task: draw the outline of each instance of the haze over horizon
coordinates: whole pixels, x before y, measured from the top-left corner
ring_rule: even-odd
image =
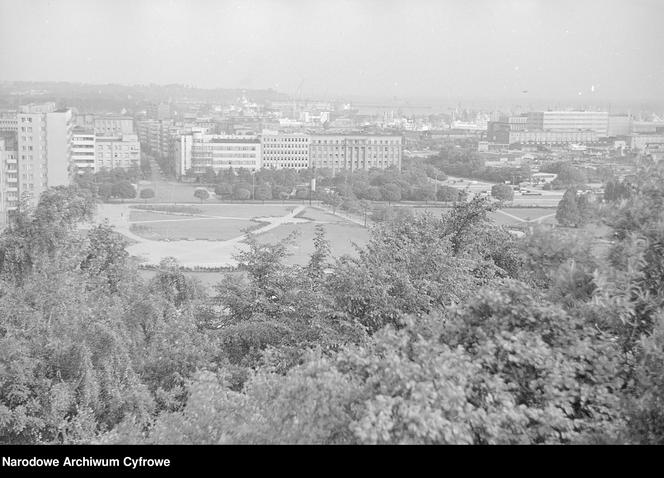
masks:
[[[271,89],[290,94],[311,97],[434,98],[543,98],[565,101],[664,99],[664,57],[657,48],[664,43],[664,32],[659,24],[664,15],[664,3],[653,0],[603,0],[559,1],[523,0],[433,1],[417,0],[410,2],[367,0],[342,1],[282,0],[265,1],[155,0],[28,0],[20,2],[0,0],[0,51],[3,62],[0,81],[66,81],[105,84],[185,84],[205,88]]]

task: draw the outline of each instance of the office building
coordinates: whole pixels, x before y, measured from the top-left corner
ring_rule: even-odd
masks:
[[[234,169],[241,168],[256,170],[262,168],[261,141],[257,136],[231,135],[210,135],[198,133],[193,133],[191,164],[193,172],[197,174],[205,173],[208,168],[212,168],[216,173],[220,170],[232,168]]]
[[[608,137],[626,136],[630,136],[632,129],[632,119],[627,115],[610,115],[608,121]]]
[[[534,130],[553,131],[594,131],[598,137],[606,137],[608,133],[609,114],[605,111],[544,111],[542,112],[532,112],[528,113],[527,128],[530,131]]]
[[[278,169],[284,168],[297,169],[307,169],[309,166],[309,136],[305,134],[292,133],[294,134],[268,132],[261,135],[261,139],[263,162],[263,167]]]
[[[385,169],[394,166],[400,169],[402,158],[402,136],[372,135],[311,135],[310,140],[310,167],[331,169],[333,173],[338,170],[350,170],[378,168]]]
[[[598,140],[598,134],[594,131],[590,130],[572,131],[550,131],[536,130],[534,131],[529,130],[525,131],[508,131],[508,144],[513,144],[517,143],[526,144],[536,144],[561,145],[573,143],[596,143]],[[500,136],[501,141],[505,136]]]

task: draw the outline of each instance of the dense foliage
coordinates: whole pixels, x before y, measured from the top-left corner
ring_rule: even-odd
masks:
[[[457,203],[448,214],[395,215],[372,228],[370,242],[353,256],[332,259],[323,226],[319,226],[309,264],[291,267],[285,261],[295,236],[274,245],[250,239],[246,251],[238,255],[239,271],[219,275],[219,282],[211,293],[186,276],[174,260],[164,260],[150,280],[142,279],[125,251],[125,243],[108,225],[77,227],[90,219],[94,209],[93,195],[77,188],[56,188],[45,193],[34,211],[24,209],[0,236],[0,443],[557,443],[664,443],[664,253],[664,168],[650,165],[629,181],[629,194],[618,194],[587,210],[592,220],[612,228],[613,244],[600,244],[577,222],[577,228],[536,229],[519,239],[486,217],[493,206],[485,199]]]

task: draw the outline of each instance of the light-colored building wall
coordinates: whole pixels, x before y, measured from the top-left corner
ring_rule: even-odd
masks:
[[[262,162],[264,168],[272,168],[279,169],[283,168],[300,169],[307,169],[309,166],[309,136],[305,134],[266,133],[261,135],[262,153],[263,158]]]
[[[69,184],[72,172],[71,155],[71,149],[73,126],[73,120],[72,111],[68,109],[51,112],[46,114],[46,132],[47,154],[47,187],[51,187]]]
[[[93,126],[95,134],[106,137],[127,135],[135,133],[134,128],[134,122],[132,117],[109,115],[107,116],[95,116]]]
[[[367,170],[373,168],[385,169],[394,166],[401,169],[402,153],[402,136],[354,135],[311,135],[310,140],[310,166],[316,168],[325,168],[335,170],[353,170],[362,169]]]
[[[526,131],[509,131],[509,144],[519,143],[534,144],[558,144],[581,143],[594,143],[598,141],[598,134],[594,131],[543,131],[545,130],[533,131],[530,130]]]
[[[77,173],[81,174],[87,171],[92,172],[96,172],[96,137],[93,130],[86,130],[77,126],[73,131],[72,138],[72,163]]]
[[[578,130],[583,131],[587,130],[594,131],[600,137],[606,137],[608,133],[609,114],[605,111],[545,111],[543,112],[532,112],[528,114],[528,119],[527,124],[529,130],[562,131],[567,131]]]
[[[7,139],[0,137],[0,227],[4,227],[7,223],[9,213],[17,209],[19,197],[18,188],[17,153],[13,148],[15,148],[15,141],[8,142]]]
[[[632,119],[627,115],[609,115],[608,132],[608,137],[624,136],[628,136],[631,134],[632,126]]]
[[[178,178],[184,176],[192,167],[192,158],[193,134],[181,134],[174,142],[173,155],[174,169]]]
[[[234,135],[207,135],[196,133],[193,135],[192,154],[192,168],[194,173],[205,173],[208,168],[212,168],[216,172],[220,170],[231,168],[235,169],[242,168],[256,170],[262,168],[261,145],[260,139],[254,136]]]
[[[631,140],[630,145],[631,149],[636,150],[643,151],[650,145],[664,144],[664,134],[635,134],[631,136]]]
[[[96,148],[95,161],[96,159],[96,170],[106,169],[108,170],[117,168],[128,169],[132,167],[140,167],[140,144],[138,140],[138,136],[133,134],[116,137],[108,137],[98,136],[95,138]]]

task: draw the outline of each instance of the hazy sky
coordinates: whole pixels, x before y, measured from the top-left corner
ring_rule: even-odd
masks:
[[[181,83],[204,87],[271,88],[293,94],[301,84],[303,96],[348,94],[393,97],[492,97],[513,98],[526,93],[534,97],[566,99],[584,95],[612,99],[664,98],[664,1],[658,0],[333,0],[271,0],[267,1],[175,0],[0,0],[0,80],[50,80],[98,83]]]

